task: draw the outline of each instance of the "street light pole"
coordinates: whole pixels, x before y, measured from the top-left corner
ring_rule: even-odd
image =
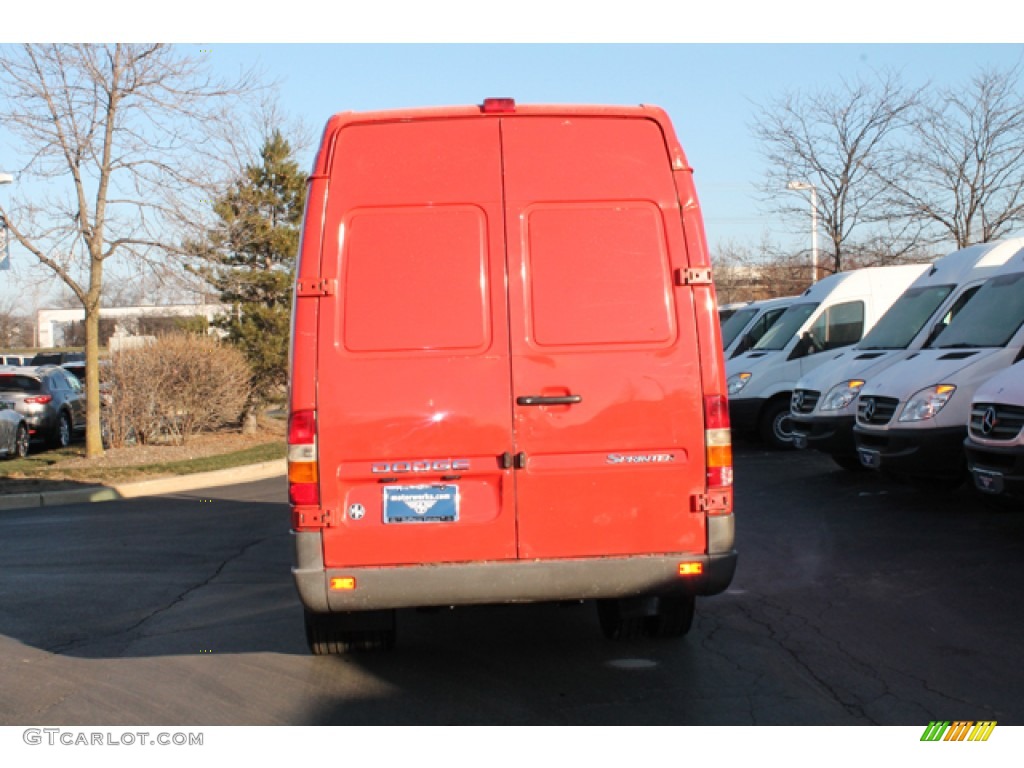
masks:
[[[818,198],[816,187],[809,182],[793,180],[787,184],[787,189],[795,191],[810,191],[811,212],[812,262],[812,284],[817,281],[818,265],[818,252],[817,219]]]

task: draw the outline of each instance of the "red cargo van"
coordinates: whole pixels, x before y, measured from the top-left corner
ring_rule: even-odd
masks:
[[[296,549],[295,579],[305,608],[307,638],[314,654],[393,645],[396,608],[596,598],[603,631],[610,637],[682,635],[693,621],[694,597],[724,591],[735,572],[731,444],[716,297],[691,170],[664,111],[653,107],[521,106],[508,99],[487,99],[481,106],[338,114],[327,123],[311,179],[296,278],[291,354],[288,484]]]

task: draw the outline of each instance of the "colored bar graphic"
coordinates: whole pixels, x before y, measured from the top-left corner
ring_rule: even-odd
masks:
[[[997,721],[939,721],[930,721],[921,737],[920,741],[987,741],[995,728]]]
[[[923,734],[920,741],[940,741],[950,725],[950,721],[930,721]]]
[[[997,724],[997,721],[979,721],[969,735],[967,740],[976,741],[987,741],[992,732]]]

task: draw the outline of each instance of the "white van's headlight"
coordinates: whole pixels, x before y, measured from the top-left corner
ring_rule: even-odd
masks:
[[[956,389],[955,385],[941,384],[917,392],[909,399],[899,418],[900,422],[918,421],[933,418],[949,401]]]
[[[839,383],[830,390],[823,399],[819,408],[822,411],[834,411],[841,410],[845,408],[857,398],[864,384],[864,380],[855,379]]]
[[[727,384],[727,390],[729,397],[738,393],[746,386],[752,375],[750,372],[742,372],[729,377]]]

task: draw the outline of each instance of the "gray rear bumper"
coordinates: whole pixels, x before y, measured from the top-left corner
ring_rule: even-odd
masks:
[[[403,566],[324,569],[319,550],[319,534],[295,533],[298,566],[292,569],[302,604],[310,611],[319,613],[428,606],[538,602],[661,594],[713,595],[725,591],[733,577],[738,556],[734,550],[712,555],[680,553],[676,554],[548,560],[451,563]],[[357,587],[350,591],[328,590],[330,579],[337,577],[355,578]],[[679,576],[678,569],[681,561],[703,563],[703,573],[695,576]]]

